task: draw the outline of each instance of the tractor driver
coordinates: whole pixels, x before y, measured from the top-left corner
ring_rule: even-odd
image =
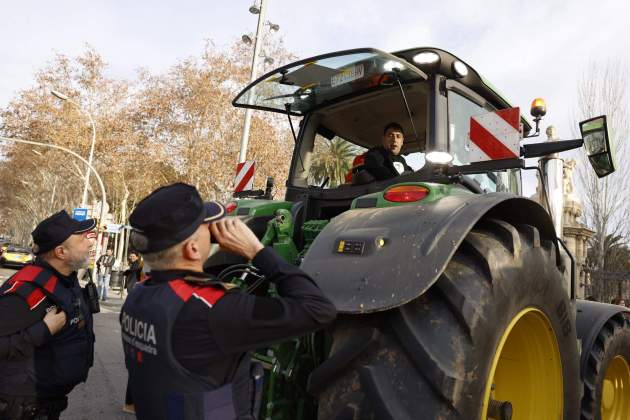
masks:
[[[404,157],[400,155],[404,139],[404,132],[401,125],[395,122],[391,122],[384,127],[381,146],[369,150],[365,155],[364,169],[378,181],[393,178],[404,173],[412,172],[413,170],[406,162]]]

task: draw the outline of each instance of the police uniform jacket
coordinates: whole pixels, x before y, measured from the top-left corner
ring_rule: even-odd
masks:
[[[0,288],[0,394],[12,396],[33,396],[45,398],[63,397],[69,393],[77,384],[86,380],[88,372],[93,362],[94,338],[92,316],[84,295],[84,290],[80,287],[75,272],[68,276],[63,276],[39,257],[34,264],[26,266],[9,278]],[[54,305],[62,309],[67,314],[67,321],[62,330],[53,336],[42,320],[48,308]]]
[[[122,334],[126,363],[130,376],[130,385],[138,419],[254,419],[256,384],[252,381],[249,351],[293,336],[298,336],[321,327],[335,318],[336,310],[307,274],[298,268],[287,263],[270,248],[264,248],[252,261],[276,286],[281,298],[258,297],[211,282],[204,285],[190,280],[208,275],[186,271],[159,271],[150,273],[149,279],[137,285],[126,300],[121,313]]]

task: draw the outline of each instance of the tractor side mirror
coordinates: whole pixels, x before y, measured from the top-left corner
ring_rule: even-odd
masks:
[[[604,177],[615,171],[614,162],[610,147],[608,131],[607,127],[606,116],[601,116],[580,122],[580,129],[589,161],[593,168],[596,174],[600,178]]]

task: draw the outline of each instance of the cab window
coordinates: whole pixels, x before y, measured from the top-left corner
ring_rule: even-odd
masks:
[[[365,153],[367,149],[354,144],[347,141],[338,136],[336,136],[330,140],[318,133],[315,138],[313,149],[313,156],[308,175],[309,185],[316,186],[322,188],[335,188],[345,183],[347,174],[351,171],[354,159],[359,156]]]

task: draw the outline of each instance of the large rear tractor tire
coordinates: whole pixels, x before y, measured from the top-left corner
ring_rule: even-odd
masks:
[[[333,342],[329,359],[313,372],[310,379],[310,390],[319,396],[319,420],[496,419],[528,420],[559,419],[574,420],[579,418],[579,361],[573,308],[563,285],[563,278],[556,264],[556,249],[551,241],[541,240],[538,229],[530,225],[514,226],[501,220],[489,219],[481,222],[469,233],[437,282],[422,296],[398,308],[379,313],[340,317],[333,330]],[[419,270],[432,270],[432,267],[418,267]]]
[[[630,321],[623,313],[619,313],[606,322],[595,341],[588,356],[588,361],[583,375],[584,385],[584,395],[582,401],[582,420],[630,420]]]

